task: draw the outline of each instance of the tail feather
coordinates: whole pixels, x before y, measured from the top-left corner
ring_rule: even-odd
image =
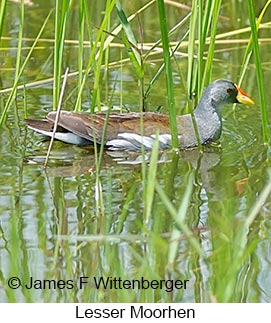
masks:
[[[28,127],[38,132],[41,132],[42,134],[42,131],[48,132],[52,132],[53,131],[54,123],[45,119],[38,120],[32,119],[24,119],[24,121]],[[58,133],[59,132],[65,132],[67,131],[63,128],[59,126],[57,128]]]
[[[91,141],[87,140],[86,139],[79,136],[60,126],[57,126],[56,132],[54,138],[61,141],[77,145],[87,145],[91,144]],[[31,119],[25,119],[24,121],[29,128],[43,135],[50,137],[52,137],[53,133],[54,123],[46,119],[39,120]]]

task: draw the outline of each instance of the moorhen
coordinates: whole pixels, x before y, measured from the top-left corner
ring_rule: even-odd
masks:
[[[159,132],[159,148],[164,149],[169,148],[171,144],[170,124],[168,115],[148,112],[144,113],[128,113],[110,114],[108,118],[104,113],[91,114],[89,113],[78,113],[65,111],[61,111],[55,136],[55,139],[68,143],[79,145],[86,145],[96,143],[101,145],[105,123],[107,120],[106,133],[104,137],[105,145],[108,149],[119,150],[139,150],[143,144],[146,150],[152,149],[156,136],[157,129]],[[254,104],[253,100],[235,84],[227,80],[216,80],[209,85],[205,90],[199,103],[194,111],[194,116],[196,121],[201,144],[204,145],[216,140],[220,137],[222,128],[221,107],[226,104],[241,103],[249,105]],[[177,116],[177,122],[179,146],[184,149],[197,146],[198,142],[196,137],[191,115],[187,114],[185,115]],[[56,112],[49,112],[46,118],[42,120],[24,119],[28,127],[44,135],[51,137],[56,115]],[[143,120],[143,134],[142,131],[142,118]]]

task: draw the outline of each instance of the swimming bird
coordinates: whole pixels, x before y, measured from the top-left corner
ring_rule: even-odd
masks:
[[[101,144],[103,139],[106,148],[113,150],[140,150],[143,145],[146,150],[151,150],[156,139],[158,138],[160,150],[166,149],[171,147],[170,121],[168,115],[164,114],[148,112],[136,113],[112,113],[108,117],[106,113],[95,113],[97,114],[71,112],[62,110],[58,122],[57,130],[54,138],[67,143],[83,146],[95,143]],[[226,104],[240,103],[248,105],[254,104],[254,102],[239,86],[230,81],[221,79],[213,82],[206,88],[197,106],[194,111],[194,115],[197,126],[200,143],[203,145],[210,143],[219,139],[222,129],[222,125],[221,108]],[[181,149],[196,147],[198,142],[191,114],[177,116],[178,142]],[[43,120],[27,119],[24,120],[27,126],[31,129],[46,136],[52,137],[54,124],[57,112],[51,111]],[[104,127],[106,127],[105,137],[103,135]]]

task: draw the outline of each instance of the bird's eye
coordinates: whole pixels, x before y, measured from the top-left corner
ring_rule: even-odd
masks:
[[[228,88],[227,91],[227,93],[231,94],[233,91],[233,89],[232,88]]]

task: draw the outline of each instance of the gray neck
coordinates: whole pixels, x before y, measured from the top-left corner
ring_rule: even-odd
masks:
[[[207,119],[211,115],[216,114],[219,118],[221,121],[221,108],[224,103],[222,101],[220,105],[217,103],[221,101],[216,99],[215,93],[212,92],[212,87],[209,86],[204,92],[194,112],[196,118],[199,117]]]
[[[194,115],[197,123],[198,129],[202,144],[218,139],[221,133],[222,125],[222,121],[221,117],[220,108],[213,100],[209,94],[205,92],[204,99],[205,100],[201,99],[197,107],[194,111]]]
[[[216,115],[221,121],[221,107],[215,102],[214,101],[211,96],[210,93],[207,93],[207,89],[201,99],[199,103],[194,111],[194,114],[197,120],[200,116],[200,118],[207,119],[214,115]]]

